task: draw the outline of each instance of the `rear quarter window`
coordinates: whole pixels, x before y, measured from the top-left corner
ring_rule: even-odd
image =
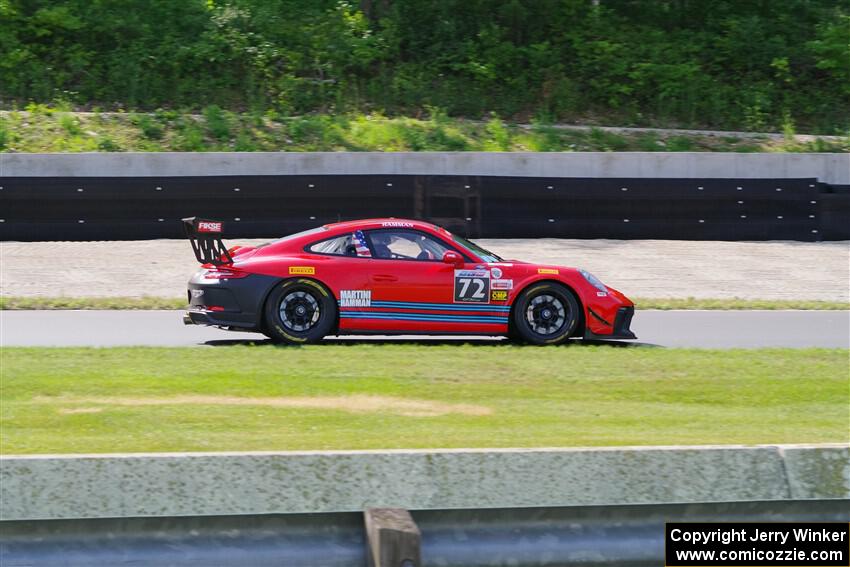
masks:
[[[330,255],[349,256],[357,256],[356,249],[353,244],[351,234],[345,234],[316,242],[307,246],[306,250],[313,253]]]

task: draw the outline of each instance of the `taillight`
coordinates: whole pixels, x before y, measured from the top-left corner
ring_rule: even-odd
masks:
[[[249,273],[238,270],[220,267],[218,268],[213,268],[207,269],[204,273],[203,278],[216,280],[225,279],[235,279],[247,277]]]

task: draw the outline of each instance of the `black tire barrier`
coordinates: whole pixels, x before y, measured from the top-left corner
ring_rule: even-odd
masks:
[[[0,239],[24,241],[183,238],[180,218],[192,216],[226,220],[226,238],[274,237],[341,220],[375,217],[409,217],[429,220],[471,238],[584,238],[723,240],[790,240],[809,241],[850,239],[850,187],[821,184],[815,179],[661,179],[382,175],[273,176],[129,177],[5,177],[0,180]]]

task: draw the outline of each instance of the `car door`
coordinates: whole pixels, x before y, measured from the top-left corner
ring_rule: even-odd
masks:
[[[507,317],[501,308],[495,309],[490,307],[489,272],[474,265],[447,263],[442,260],[445,251],[454,250],[461,259],[461,253],[447,243],[424,232],[413,229],[376,229],[364,231],[372,257],[367,263],[369,305],[352,305],[350,309],[340,301],[340,328],[372,331],[427,333],[500,333],[506,329]]]

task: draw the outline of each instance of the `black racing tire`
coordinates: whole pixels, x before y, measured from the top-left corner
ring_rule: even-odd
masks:
[[[305,278],[286,279],[276,286],[269,295],[264,306],[264,333],[274,341],[291,344],[304,344],[318,342],[334,328],[337,318],[337,303],[331,292],[323,285],[317,281]]]
[[[529,286],[521,292],[514,303],[512,314],[512,333],[522,341],[536,345],[550,345],[563,343],[574,333],[581,318],[581,308],[578,300],[573,292],[565,286],[554,282],[540,282]]]

